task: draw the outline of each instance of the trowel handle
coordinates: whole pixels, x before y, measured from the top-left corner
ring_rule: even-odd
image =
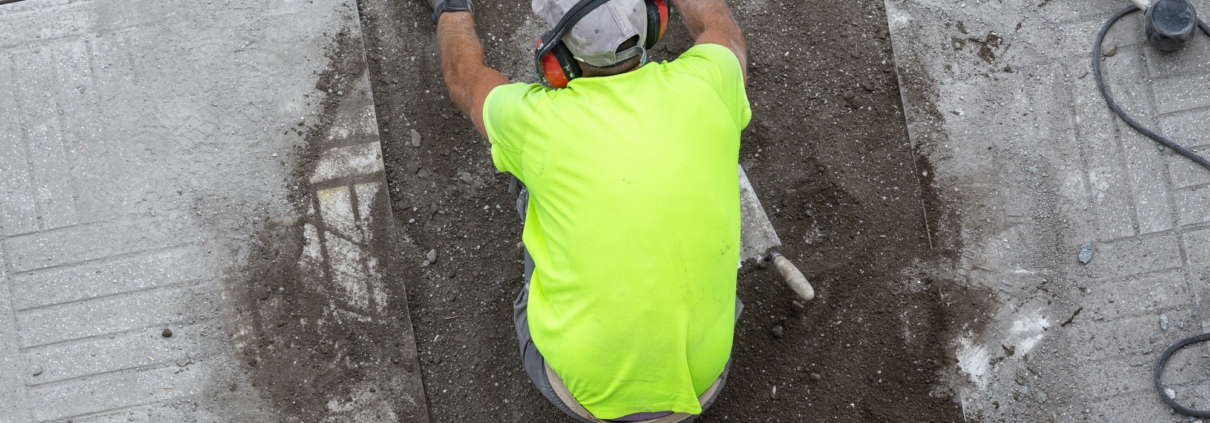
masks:
[[[812,300],[815,295],[813,288],[804,276],[793,263],[779,253],[774,252],[770,254],[771,260],[786,284],[804,300]]]

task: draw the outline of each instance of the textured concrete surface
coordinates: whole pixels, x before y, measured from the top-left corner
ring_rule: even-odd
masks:
[[[371,236],[391,233],[394,222],[369,208],[386,199],[372,102],[364,73],[350,85],[364,88],[329,94],[316,88],[337,33],[354,34],[353,50],[362,55],[355,3],[347,0],[184,1],[29,0],[0,6],[0,152],[0,422],[67,421],[280,421],[278,395],[290,387],[256,386],[243,368],[244,321],[233,315],[230,293],[252,283],[243,270],[258,258],[248,255],[254,236],[267,220],[304,222],[307,253],[296,265],[325,276],[314,283],[339,283],[342,289],[331,291],[330,314],[351,313],[365,320],[384,318],[383,285],[402,282],[385,280]],[[328,413],[307,421],[381,421],[394,419],[360,412],[375,408],[375,399],[363,393],[356,400],[328,402]],[[427,420],[417,373],[398,377],[383,392],[406,393],[413,409],[392,409],[396,419]],[[339,97],[336,118],[321,137],[306,137],[327,97]],[[397,345],[415,350],[404,297]],[[303,152],[314,152],[322,164],[302,175],[296,174]],[[356,388],[375,393],[373,384]]]
[[[1161,403],[1150,381],[1157,354],[1176,340],[1206,331],[1210,280],[1210,172],[1133,132],[1107,109],[1091,73],[1091,52],[1096,31],[1112,13],[1128,5],[1123,1],[986,1],[886,0],[886,5],[911,136],[917,152],[930,158],[934,174],[921,170],[947,208],[936,231],[959,231],[962,245],[940,246],[958,251],[957,279],[993,294],[999,308],[989,311],[991,322],[968,322],[953,333],[954,371],[944,376],[971,421],[1083,421],[1100,422],[1189,421]],[[1199,33],[1190,49],[1165,55],[1146,46],[1138,13],[1116,24],[1104,43],[1117,51],[1101,63],[1117,101],[1140,121],[1205,154],[1210,145],[1210,39]],[[1164,379],[1185,405],[1210,409],[1210,350],[1201,345],[1175,357]],[[1091,243],[1096,255],[1088,265],[1076,260],[1083,243]],[[1210,12],[1210,2],[1194,1],[1204,15]]]

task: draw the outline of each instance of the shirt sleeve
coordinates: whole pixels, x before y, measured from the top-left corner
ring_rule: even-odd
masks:
[[[513,83],[499,86],[493,89],[486,98],[483,110],[483,119],[491,147],[491,153],[494,164],[499,171],[520,175],[523,169],[522,156],[530,119],[537,104],[543,97],[544,87],[538,84]]]
[[[715,44],[699,44],[689,49],[678,58],[669,64],[672,69],[689,73],[698,77],[714,88],[722,101],[735,119],[736,126],[741,130],[749,124],[751,117],[751,110],[745,87],[742,68],[738,58],[731,50],[723,46]]]

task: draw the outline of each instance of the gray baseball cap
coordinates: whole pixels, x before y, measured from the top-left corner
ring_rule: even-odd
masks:
[[[608,67],[642,54],[646,39],[646,7],[643,0],[610,0],[588,13],[563,38],[564,43],[577,59],[587,64],[599,67]],[[532,9],[553,28],[569,9],[579,2],[579,0],[532,0]],[[616,51],[620,45],[634,36],[639,36],[638,45],[620,52]]]

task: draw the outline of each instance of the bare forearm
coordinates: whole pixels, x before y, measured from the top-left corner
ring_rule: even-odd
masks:
[[[674,0],[673,2],[696,44],[709,43],[722,45],[732,50],[738,57],[746,74],[747,60],[746,42],[739,27],[724,0]]]
[[[474,28],[471,14],[463,12],[442,13],[437,26],[437,44],[444,77],[451,99],[462,112],[474,120],[472,107],[473,91],[469,82],[479,68],[485,68],[483,50]]]
[[[723,9],[727,9],[725,3],[721,0],[672,0],[677,11],[682,17],[685,24],[690,33],[691,37],[697,39],[707,26],[706,18],[715,15],[719,12],[711,9],[716,9],[721,5]],[[727,12],[729,17],[729,9]]]

